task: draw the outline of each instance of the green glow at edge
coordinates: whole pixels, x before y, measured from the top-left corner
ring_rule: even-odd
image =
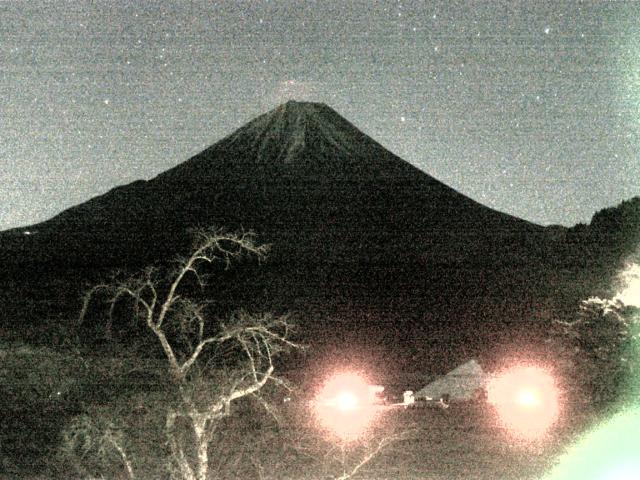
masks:
[[[629,410],[621,412],[600,427],[589,433],[562,458],[561,463],[544,480],[635,480],[640,479],[640,406]]]
[[[627,407],[607,421],[587,434],[560,459],[560,464],[543,480],[640,480],[640,406],[638,402],[640,398],[640,374],[633,368],[628,383],[627,394],[624,399]],[[627,358],[632,362],[634,366],[640,365],[640,343],[638,333],[640,319],[636,316],[632,328],[635,340],[631,343],[626,353]]]

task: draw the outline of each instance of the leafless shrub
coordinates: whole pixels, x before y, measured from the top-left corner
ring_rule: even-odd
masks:
[[[228,269],[232,260],[248,253],[262,260],[268,248],[256,244],[252,233],[230,234],[215,230],[198,230],[192,252],[188,257],[179,259],[174,269],[166,273],[154,268],[148,268],[138,274],[123,280],[94,286],[85,295],[79,322],[85,321],[91,303],[97,294],[107,295],[111,319],[117,305],[126,300],[135,321],[144,326],[164,355],[164,381],[175,393],[175,400],[153,405],[153,409],[164,416],[164,435],[170,461],[169,469],[173,477],[183,480],[205,480],[211,473],[210,449],[221,420],[231,415],[233,406],[242,398],[253,398],[264,404],[269,405],[259,394],[268,383],[281,382],[275,374],[274,358],[285,349],[300,347],[291,338],[291,323],[288,317],[269,314],[252,314],[241,310],[234,313],[225,321],[214,321],[207,302],[191,299],[185,286],[188,278],[203,287],[211,283],[204,267],[220,261]],[[135,472],[135,461],[131,459],[113,424],[107,424],[98,429],[88,420],[82,422],[83,428],[67,439],[70,445],[76,445],[81,437],[93,438],[91,445],[111,445],[119,455],[132,479]],[[225,360],[231,350],[234,354],[232,362]]]

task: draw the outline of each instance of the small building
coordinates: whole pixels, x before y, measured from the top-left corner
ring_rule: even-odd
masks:
[[[459,401],[469,401],[478,397],[485,389],[488,376],[482,369],[478,362],[474,358],[456,368],[450,372],[425,386],[414,394],[415,400],[430,400]]]

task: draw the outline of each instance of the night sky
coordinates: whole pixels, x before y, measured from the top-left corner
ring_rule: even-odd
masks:
[[[225,2],[0,0],[0,229],[35,223],[114,187],[141,178],[148,179],[194,155],[258,115],[289,99],[323,101],[393,152],[466,195],[490,207],[542,224],[588,222],[594,212],[640,193],[640,3],[619,1],[428,2],[406,1],[261,1]]]

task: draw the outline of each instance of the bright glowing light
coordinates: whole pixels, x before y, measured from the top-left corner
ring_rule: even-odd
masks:
[[[350,392],[343,392],[338,395],[337,402],[337,407],[343,410],[351,410],[355,409],[358,405],[358,399],[354,393]]]
[[[564,480],[568,479],[593,480],[636,480],[640,478],[640,407],[635,409],[619,414],[603,425],[592,431],[566,453],[558,466],[544,480]]]
[[[517,393],[517,403],[525,408],[530,407],[536,407],[540,405],[540,400],[538,394],[536,390],[530,388],[526,388]]]
[[[322,428],[344,441],[353,441],[365,434],[375,416],[376,411],[371,401],[370,389],[366,380],[360,375],[349,372],[336,375],[329,379],[323,387],[317,397],[315,403],[316,415]]]
[[[559,393],[552,376],[542,368],[531,366],[522,366],[513,368],[493,378],[489,383],[487,389],[488,401],[495,406],[501,420],[514,435],[525,438],[536,438],[543,435],[557,419],[559,412]]]
[[[617,293],[613,300],[620,300],[624,305],[631,306],[640,307],[640,265],[632,264],[619,275],[623,283],[623,287],[621,291]]]
[[[640,464],[636,463],[634,464],[631,462],[627,462],[619,465],[616,465],[606,472],[601,480],[638,480],[640,477]]]

